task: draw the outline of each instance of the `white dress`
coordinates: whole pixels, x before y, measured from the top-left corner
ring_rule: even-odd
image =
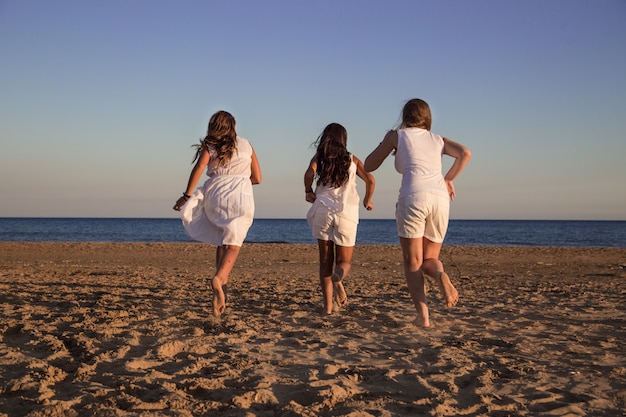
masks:
[[[228,245],[241,246],[253,221],[255,207],[254,203],[251,176],[252,147],[245,138],[237,137],[237,145],[230,162],[225,166],[218,167],[215,150],[210,149],[211,158],[207,167],[207,174],[209,178],[203,185],[195,190],[181,211],[181,218],[186,232],[192,239],[219,246]]]

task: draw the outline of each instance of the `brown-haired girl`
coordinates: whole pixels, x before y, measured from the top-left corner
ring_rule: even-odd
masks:
[[[431,132],[432,117],[428,104],[420,99],[412,99],[405,104],[402,114],[402,122],[399,129],[389,131],[375,150],[366,158],[364,166],[368,172],[377,169],[388,155],[394,152],[396,170],[402,174],[402,181],[396,209],[396,222],[403,254],[405,274],[409,291],[415,306],[418,317],[416,322],[418,326],[427,327],[431,326],[426,299],[425,274],[436,279],[442,292],[446,306],[453,307],[458,301],[458,293],[445,272],[439,256],[448,225],[450,201],[455,199],[454,180],[469,162],[471,155],[469,149],[451,140]],[[445,176],[442,173],[442,155],[451,156],[455,160]]]
[[[375,186],[375,181],[373,175],[365,171],[362,162],[347,151],[347,130],[339,123],[330,123],[323,131],[314,144],[317,148],[315,156],[311,160],[304,176],[305,199],[313,205],[307,213],[307,220],[312,229],[313,236],[318,240],[319,254],[319,274],[324,303],[324,314],[333,314],[333,298],[340,308],[347,302],[347,297],[342,281],[349,272],[355,243],[359,216],[359,198],[356,187],[356,175],[365,181],[366,192],[363,204],[367,210],[373,210],[373,205],[371,200]],[[312,189],[314,180],[316,180],[316,189]]]
[[[174,210],[181,211],[181,217],[186,232],[192,239],[216,245],[216,271],[211,280],[213,295],[212,313],[217,317],[225,311],[226,305],[225,287],[244,240],[253,221],[255,207],[254,203],[252,185],[261,183],[261,173],[259,163],[253,148],[247,139],[237,136],[235,118],[227,111],[217,111],[210,119],[206,135],[196,147],[195,164],[191,172],[187,186],[183,194],[175,203]],[[205,168],[209,178],[202,186],[194,190]]]

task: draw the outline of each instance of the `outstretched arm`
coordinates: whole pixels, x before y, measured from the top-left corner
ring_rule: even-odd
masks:
[[[358,158],[353,156],[355,162],[357,167],[357,174],[360,178],[364,180],[366,187],[365,198],[364,196],[363,203],[364,207],[368,210],[373,210],[374,206],[371,200],[375,189],[375,179],[373,175],[365,170],[362,162]]]
[[[210,154],[204,147],[201,151],[196,163],[192,169],[188,182],[187,186],[182,197],[177,200],[173,208],[174,210],[179,211],[182,206],[187,202],[188,198],[187,196],[191,195],[203,173],[210,160]]]
[[[393,130],[387,133],[384,138],[382,142],[369,154],[364,163],[364,167],[365,171],[370,172],[376,170],[393,150],[397,149],[398,138],[397,131]]]
[[[454,158],[455,159],[452,165],[446,174],[444,178],[451,200],[455,200],[455,191],[453,181],[463,170],[471,158],[471,151],[462,145],[444,137],[444,144],[443,153]]]
[[[305,198],[307,202],[312,203],[315,201],[316,197],[315,193],[314,193],[312,188],[317,168],[317,163],[314,157],[310,162],[309,166],[305,172],[304,179],[305,194]]]

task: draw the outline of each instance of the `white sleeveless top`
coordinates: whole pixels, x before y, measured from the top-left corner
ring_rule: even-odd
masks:
[[[220,166],[218,164],[217,153],[215,149],[209,147],[210,160],[207,166],[207,174],[209,177],[224,176],[242,176],[248,178],[251,176],[251,167],[252,147],[248,140],[242,137],[236,136],[236,146],[230,160],[226,165]]]
[[[442,159],[444,142],[442,137],[427,130],[418,128],[397,129],[398,137],[398,145],[395,157],[395,169],[402,174],[402,180],[399,197],[403,197],[420,192],[426,192],[443,196],[449,196],[442,172]]]
[[[353,158],[349,168],[349,174],[348,179],[341,187],[335,187],[324,185],[317,186],[315,191],[316,197],[315,203],[324,205],[332,212],[337,214],[342,217],[358,222],[359,208],[359,198],[356,185],[356,174],[357,168]]]

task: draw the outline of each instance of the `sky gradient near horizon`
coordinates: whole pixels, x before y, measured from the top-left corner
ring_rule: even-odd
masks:
[[[70,0],[61,2],[0,0],[0,217],[177,217],[171,206],[186,187],[193,155],[191,145],[203,137],[211,113],[224,108],[236,117],[238,133],[251,141],[259,157],[264,182],[255,188],[256,218],[303,218],[309,206],[304,200],[303,175],[314,150],[310,147],[326,124],[337,121],[348,129],[348,148],[363,161],[390,128],[396,128],[403,103],[414,96],[428,101],[433,113],[433,131],[469,146],[474,157],[455,183],[458,195],[451,212],[452,219],[553,219],[626,220],[626,7],[624,0],[432,1],[397,0],[243,1],[125,1],[89,2]],[[390,156],[374,174],[377,181],[373,212],[361,211],[363,218],[392,218],[400,180]]]

